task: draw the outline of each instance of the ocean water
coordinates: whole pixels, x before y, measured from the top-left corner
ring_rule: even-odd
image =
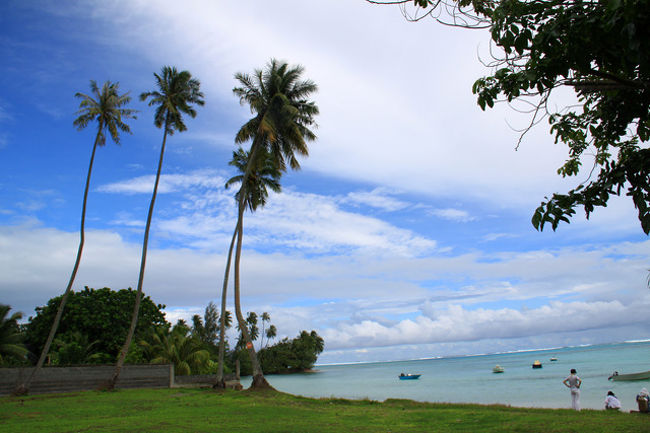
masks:
[[[603,409],[604,400],[608,390],[612,390],[622,403],[622,410],[627,411],[637,408],[635,397],[642,387],[650,388],[650,381],[618,382],[608,381],[608,377],[615,371],[623,374],[650,370],[650,341],[579,347],[573,347],[508,353],[419,360],[319,366],[315,367],[319,372],[290,375],[266,375],[268,382],[278,390],[292,394],[310,397],[336,397],[352,399],[367,399],[383,401],[389,398],[408,399],[427,402],[502,404],[521,407],[571,408],[570,391],[561,383],[569,374],[571,368],[575,368],[583,381],[580,400],[582,408]],[[397,379],[401,372],[422,374],[421,379],[404,381]],[[503,374],[492,374],[492,369],[497,363],[506,370]],[[542,369],[532,369],[532,364],[536,359],[543,363]],[[557,361],[551,362],[550,357],[557,357]]]

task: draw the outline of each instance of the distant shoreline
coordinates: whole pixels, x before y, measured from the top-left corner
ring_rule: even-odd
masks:
[[[558,351],[568,349],[600,347],[627,344],[645,344],[650,343],[650,339],[644,340],[628,340],[620,342],[615,342],[591,344],[568,346],[563,346],[547,348],[529,349],[524,349],[508,351],[472,354],[463,354],[432,357],[427,357],[408,359],[383,360],[363,361],[337,362],[329,363],[315,364],[315,367],[323,367],[340,366],[357,365],[372,364],[391,363],[436,360],[441,359],[449,359],[501,355],[540,352]]]

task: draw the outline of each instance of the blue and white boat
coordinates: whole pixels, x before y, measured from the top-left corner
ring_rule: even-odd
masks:
[[[420,374],[406,374],[402,373],[398,376],[400,380],[411,380],[420,379],[418,378],[422,375]]]

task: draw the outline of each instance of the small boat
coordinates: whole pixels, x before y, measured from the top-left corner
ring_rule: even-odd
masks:
[[[492,370],[493,373],[504,373],[504,368],[499,365],[496,365]]]
[[[650,380],[650,371],[641,372],[637,373],[624,374],[620,374],[616,371],[607,379],[614,381],[625,381],[646,380]]]
[[[422,375],[420,374],[406,374],[402,373],[398,376],[400,380],[411,380],[420,379],[418,378]]]
[[[556,357],[552,357],[551,356],[550,361],[554,362],[558,360]]]
[[[543,368],[542,367],[542,365],[540,361],[538,360],[537,360],[532,364],[532,368],[535,369]]]

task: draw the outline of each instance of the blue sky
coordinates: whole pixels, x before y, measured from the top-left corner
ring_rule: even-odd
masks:
[[[398,8],[374,6],[360,0],[216,2],[130,1],[86,2],[6,1],[0,7],[0,250],[0,301],[27,315],[64,290],[76,251],[82,193],[94,132],[92,126],[79,133],[72,125],[79,102],[74,93],[89,91],[89,80],[116,81],[135,98],[130,106],[140,111],[119,147],[110,142],[97,153],[88,206],[86,248],[75,286],[124,288],[136,286],[141,241],[162,134],[153,124],[153,111],[136,97],[154,87],[153,74],[166,64],[189,70],[200,81],[207,100],[195,119],[188,119],[188,131],[170,137],[154,218],[144,291],[157,302],[166,304],[168,321],[201,313],[209,301],[218,301],[228,244],[235,224],[234,201],[223,185],[234,173],[228,163],[235,148],[233,136],[251,114],[232,94],[235,72],[252,72],[273,57],[305,66],[305,75],[320,86],[313,98],[320,107],[318,136],[300,170],[283,177],[283,193],[271,195],[267,207],[247,217],[242,269],[244,310],[269,313],[281,336],[294,336],[302,329],[315,329],[327,342],[320,363],[415,358],[597,343],[648,338],[647,316],[650,294],[646,284],[649,245],[628,199],[616,199],[586,221],[581,213],[555,233],[534,231],[529,219],[543,197],[588,179],[588,171],[566,181],[554,173],[566,156],[566,147],[553,141],[545,121],[530,131],[516,151],[518,132],[530,119],[517,105],[499,104],[493,111],[481,112],[470,90],[474,80],[491,72],[481,61],[490,58],[487,32],[447,28],[430,21],[406,23]],[[571,94],[560,93],[551,104],[561,107],[572,101]]]

